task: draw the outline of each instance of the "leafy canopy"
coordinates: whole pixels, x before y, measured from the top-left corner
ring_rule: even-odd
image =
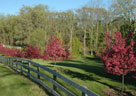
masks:
[[[104,63],[106,71],[109,73],[111,73],[117,75],[125,75],[129,72],[134,71],[136,71],[136,57],[134,53],[134,45],[135,43],[132,39],[129,45],[126,42],[128,41],[123,38],[122,37],[121,33],[119,32],[115,32],[113,36],[110,36],[109,33],[106,33],[106,35],[104,39],[106,46],[106,48],[102,47],[103,53],[99,54],[101,53],[97,54],[100,56]]]

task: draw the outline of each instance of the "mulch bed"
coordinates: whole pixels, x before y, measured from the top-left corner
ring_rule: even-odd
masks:
[[[118,90],[117,88],[117,90],[110,88],[103,90],[103,94],[104,92],[105,96],[136,96],[136,91],[134,90],[127,90],[122,94],[124,95],[121,95],[121,90]]]

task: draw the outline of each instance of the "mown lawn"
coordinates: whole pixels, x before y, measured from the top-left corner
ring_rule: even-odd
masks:
[[[0,96],[49,96],[47,95],[46,95],[45,91],[36,84],[30,80],[26,78],[25,77],[18,74],[14,72],[9,68],[5,66],[2,64],[0,64]]]
[[[108,93],[108,91],[115,90],[119,90],[121,87],[121,77],[119,76],[112,75],[105,72],[103,63],[97,58],[88,57],[84,57],[78,60],[73,60],[57,62],[56,65],[52,62],[41,60],[34,59],[33,61],[34,61],[40,64],[45,65],[45,66],[55,70],[58,72],[71,80],[72,80],[81,85],[85,86],[91,90],[95,92],[101,96],[105,96],[105,92]],[[125,87],[127,90],[131,90],[133,91],[131,93],[130,91],[127,93],[131,95],[129,96],[135,96],[133,95],[134,91],[133,90],[136,90],[136,79],[131,78],[131,74],[129,74],[125,79]],[[80,94],[79,91],[75,90],[70,86],[69,86],[62,81],[58,80],[62,84],[69,89],[72,89],[73,92],[79,94]]]

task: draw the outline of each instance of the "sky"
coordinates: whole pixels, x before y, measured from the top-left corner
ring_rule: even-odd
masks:
[[[64,11],[72,9],[76,9],[81,7],[87,4],[89,4],[87,3],[91,0],[0,0],[0,14],[6,14],[4,15],[11,14],[18,14],[20,9],[20,7],[21,9],[23,5],[32,6],[34,6],[38,4],[48,5],[50,9],[50,10],[57,11]],[[103,2],[104,6],[104,7],[108,8],[108,6],[109,0],[100,0]]]

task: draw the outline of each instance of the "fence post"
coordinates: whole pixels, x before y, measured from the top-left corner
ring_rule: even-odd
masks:
[[[30,69],[28,69],[28,74],[29,72],[28,76],[30,79]],[[28,67],[30,67],[30,62],[28,62]]]
[[[89,96],[87,94],[82,91],[82,96]],[[83,87],[87,89],[87,86],[83,86]]]
[[[10,68],[10,58],[8,56],[8,65]]]
[[[7,66],[8,64],[8,60],[5,56],[5,60]]]
[[[9,57],[7,57],[7,64],[9,67]]]
[[[14,65],[14,58],[12,58],[12,68]]]
[[[16,60],[16,70],[17,72],[18,64],[17,66],[18,60]]]
[[[12,63],[10,56],[9,58],[9,65],[11,68],[11,61]]]
[[[37,67],[37,71],[40,72],[40,67]],[[37,78],[40,79],[40,75],[38,74],[37,73]]]
[[[14,66],[15,68],[16,59],[14,59],[16,58],[12,59],[12,66],[14,70],[15,70]]]
[[[55,74],[53,74],[53,80],[56,81],[57,79],[57,78]],[[57,88],[53,83],[53,90],[55,90],[55,92]],[[55,70],[54,70],[55,72],[57,71]]]
[[[4,56],[4,64],[7,65],[7,60]]]
[[[13,67],[12,68],[13,61],[13,60],[14,59],[10,58],[10,63],[11,61],[10,65],[12,69]]]
[[[1,60],[1,55],[0,58],[0,63],[2,63]]]
[[[20,70],[21,68],[20,72],[21,70],[21,74],[23,74],[23,70],[22,72],[23,68],[22,65],[19,66],[21,66]],[[23,61],[21,59],[21,64],[24,64],[23,63]]]

